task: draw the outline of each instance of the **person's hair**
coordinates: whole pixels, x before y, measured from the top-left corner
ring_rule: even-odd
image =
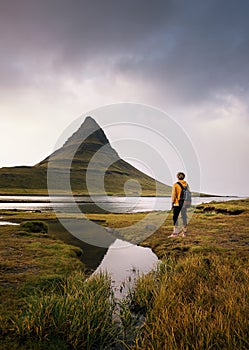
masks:
[[[179,180],[183,180],[185,178],[185,174],[183,172],[179,172],[177,173],[177,177]]]

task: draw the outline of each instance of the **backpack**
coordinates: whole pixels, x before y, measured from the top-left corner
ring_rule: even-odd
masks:
[[[189,186],[184,186],[179,182],[177,182],[181,188],[182,189],[180,197],[180,201],[183,202],[183,206],[186,208],[189,208],[191,206],[192,198],[191,193],[188,187]]]

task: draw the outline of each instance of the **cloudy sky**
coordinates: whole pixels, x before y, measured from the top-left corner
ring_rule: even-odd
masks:
[[[131,102],[149,105],[164,111],[174,119],[190,138],[199,158],[201,174],[201,190],[210,193],[249,195],[247,180],[249,174],[248,151],[249,117],[249,2],[245,0],[158,0],[154,1],[138,0],[71,0],[0,0],[0,147],[1,151],[0,166],[33,165],[51,153],[58,138],[66,127],[76,118],[95,108],[114,103]],[[122,150],[121,156],[126,157],[130,155]],[[160,180],[169,181],[162,173]]]

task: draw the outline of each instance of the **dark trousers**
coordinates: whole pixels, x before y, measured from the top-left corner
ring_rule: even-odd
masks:
[[[186,226],[187,224],[187,210],[180,202],[179,206],[173,206],[173,218],[174,226],[177,226],[178,224],[178,219],[180,212],[182,217],[183,225]]]

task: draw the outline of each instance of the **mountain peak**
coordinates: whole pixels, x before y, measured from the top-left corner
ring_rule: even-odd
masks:
[[[65,142],[64,146],[66,146],[77,143],[82,143],[83,141],[87,139],[96,140],[97,143],[100,143],[104,145],[109,143],[109,142],[104,132],[97,122],[96,123],[95,119],[90,116],[87,116],[84,121],[81,125],[79,129]]]
[[[88,125],[86,124],[94,125],[98,126],[100,128],[99,124],[97,123],[93,117],[89,116],[87,116],[82,124],[83,126],[83,124]]]
[[[95,119],[90,116],[87,116],[83,122],[78,130],[79,131],[81,129],[85,129],[90,131],[92,130],[96,130],[101,129],[101,128],[97,122],[96,123]]]

